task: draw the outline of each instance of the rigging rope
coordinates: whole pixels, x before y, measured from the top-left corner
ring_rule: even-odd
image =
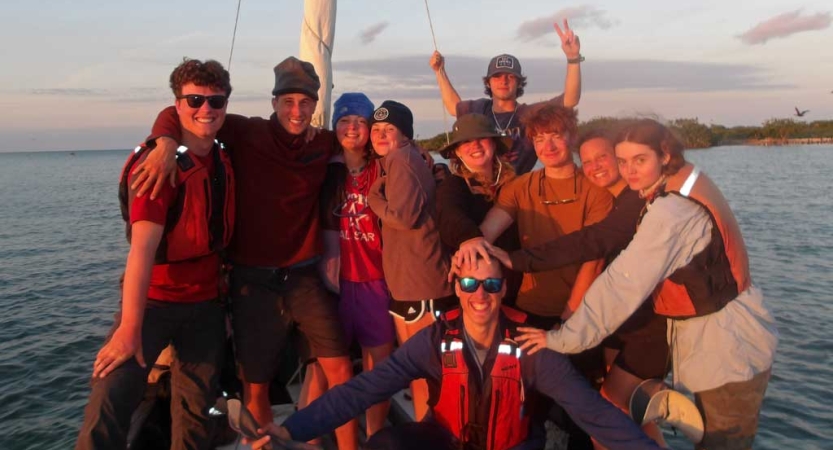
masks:
[[[230,51],[228,64],[226,69],[230,74],[231,68],[231,64],[235,41],[239,18],[241,4],[242,0],[238,0],[237,10],[236,14],[234,27]]]
[[[424,0],[427,15],[431,32],[434,47],[435,51],[438,51],[438,47],[437,44],[433,25],[428,4],[428,0]],[[442,108],[443,114],[443,119],[444,129],[446,137],[446,145],[450,145],[450,140],[448,130],[448,120],[444,102],[442,98],[441,99]]]

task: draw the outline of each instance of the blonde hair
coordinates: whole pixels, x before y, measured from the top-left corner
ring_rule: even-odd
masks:
[[[496,192],[505,184],[516,177],[514,169],[511,164],[495,154],[493,157],[493,172],[496,176],[495,181],[486,180],[483,174],[470,170],[454,152],[449,160],[452,174],[459,176],[464,179],[471,190],[477,194],[484,195],[488,201],[493,201],[495,197]]]

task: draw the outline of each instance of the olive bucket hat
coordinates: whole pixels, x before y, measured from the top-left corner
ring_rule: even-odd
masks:
[[[464,115],[457,119],[452,128],[451,141],[448,145],[442,148],[439,152],[442,157],[449,159],[454,156],[454,152],[458,145],[465,142],[477,139],[486,138],[493,138],[497,145],[496,155],[501,155],[506,152],[511,148],[513,142],[512,138],[503,136],[496,132],[495,127],[488,119],[485,115],[474,113]]]

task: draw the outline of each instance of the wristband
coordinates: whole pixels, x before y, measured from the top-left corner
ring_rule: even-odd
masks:
[[[585,61],[585,57],[580,54],[575,58],[571,58],[567,59],[567,63],[570,64],[577,64],[582,62]]]

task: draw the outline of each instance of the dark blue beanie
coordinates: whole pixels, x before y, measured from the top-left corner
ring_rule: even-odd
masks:
[[[352,115],[357,115],[369,120],[372,115],[374,110],[374,105],[366,95],[362,93],[347,92],[343,94],[335,101],[333,109],[332,128],[334,130],[339,119],[345,116]]]
[[[413,125],[414,120],[411,110],[404,104],[391,100],[386,100],[381,105],[374,113],[370,125],[381,122],[390,123],[397,127],[401,133],[409,139],[413,139],[414,134]]]

